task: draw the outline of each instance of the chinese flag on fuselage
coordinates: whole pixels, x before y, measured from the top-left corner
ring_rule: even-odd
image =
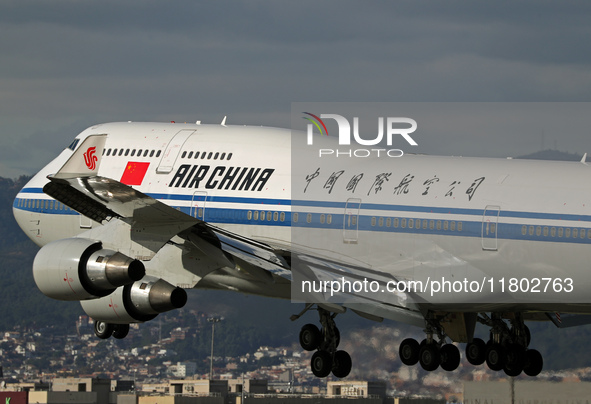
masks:
[[[137,185],[141,185],[150,164],[149,162],[128,162],[128,163],[121,178],[120,182],[130,186]]]

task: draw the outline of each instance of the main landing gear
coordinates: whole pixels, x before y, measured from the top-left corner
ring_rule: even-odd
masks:
[[[490,338],[486,344],[481,338],[473,338],[471,342],[466,345],[465,353],[467,361],[471,364],[478,366],[485,362],[490,369],[496,371],[502,370],[509,376],[519,376],[522,372],[529,376],[537,376],[543,368],[543,358],[537,350],[528,348],[530,343],[531,337],[529,329],[524,323],[520,313],[515,313],[511,318],[508,325],[498,313],[493,313],[490,318],[485,314],[481,314],[478,321],[491,327]],[[426,319],[426,338],[419,344],[415,339],[409,338],[402,341],[399,348],[399,356],[405,365],[412,366],[419,363],[424,370],[432,371],[440,367],[448,372],[456,369],[460,362],[460,356],[458,348],[454,345],[445,343],[446,336],[438,320],[433,317]],[[437,334],[437,340],[433,337]]]
[[[129,324],[113,324],[100,321],[95,321],[94,326],[94,331],[96,336],[101,339],[107,339],[111,337],[111,336],[117,339],[123,339],[128,335],[130,327]]]
[[[454,345],[450,343],[446,343],[446,337],[441,327],[436,321],[428,320],[426,330],[425,328],[426,338],[420,343],[410,337],[402,341],[399,348],[399,355],[404,365],[413,366],[418,362],[423,369],[429,371],[435,370],[439,367],[447,371],[453,371],[459,366],[460,360],[460,353],[458,348]],[[437,340],[434,338],[437,333]]]
[[[318,311],[322,328],[320,330],[315,324],[307,324],[303,326],[300,332],[299,339],[302,348],[308,351],[316,351],[313,355],[311,361],[311,369],[314,375],[318,377],[326,377],[332,372],[335,377],[342,378],[346,377],[351,371],[352,363],[350,355],[345,351],[341,350],[337,350],[340,340],[340,333],[334,321],[337,314],[332,314],[328,311],[318,306]]]
[[[529,329],[524,323],[518,312],[510,321],[510,327],[498,314],[493,313],[491,317],[484,315],[478,320],[491,327],[490,338],[486,344],[481,338],[474,338],[466,347],[466,358],[472,365],[480,365],[485,362],[490,369],[496,371],[502,370],[509,376],[519,376],[522,372],[529,376],[537,376],[543,368],[543,359],[539,351],[529,348],[531,337]]]

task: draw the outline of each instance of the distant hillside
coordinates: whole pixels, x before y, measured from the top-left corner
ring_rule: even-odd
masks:
[[[582,159],[582,155],[554,150],[547,149],[526,155],[515,157],[521,159],[529,159],[546,160],[569,161],[579,161]]]

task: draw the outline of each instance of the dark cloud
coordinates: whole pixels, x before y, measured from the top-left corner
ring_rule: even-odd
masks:
[[[218,122],[227,113],[229,122],[289,126],[289,104],[294,101],[588,101],[591,97],[591,73],[586,41],[590,36],[591,5],[574,2],[490,2],[448,1],[444,2],[386,1],[266,2],[116,1],[95,2],[58,0],[50,2],[4,1],[0,21],[0,47],[3,51],[0,71],[0,147],[13,152],[0,154],[4,167],[21,167],[25,153],[20,141],[34,142],[45,132],[56,136],[27,169],[31,173],[50,158],[82,127],[103,121],[124,120],[198,120]]]

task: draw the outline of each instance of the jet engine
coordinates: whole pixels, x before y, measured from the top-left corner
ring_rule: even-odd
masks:
[[[118,252],[102,248],[101,242],[77,238],[57,240],[46,245],[36,255],[33,265],[33,271],[34,279],[38,287],[46,296],[59,300],[83,300],[99,298],[110,294],[121,286],[130,284],[143,278],[145,274],[145,268],[142,262],[131,258]]]
[[[85,312],[96,321],[112,324],[125,324],[149,321],[153,319],[160,313],[183,307],[187,301],[187,292],[183,289],[172,285],[162,279],[146,276],[140,281],[119,288],[110,295],[98,299],[82,301],[81,305]]]

